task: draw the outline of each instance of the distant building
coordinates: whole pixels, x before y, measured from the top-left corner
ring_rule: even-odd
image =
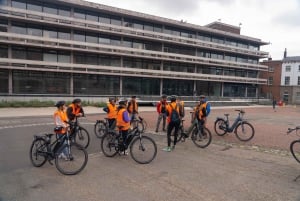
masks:
[[[259,86],[267,83],[267,79],[258,77],[260,73],[269,70],[267,66],[259,64],[259,59],[266,58],[268,53],[260,50],[260,46],[269,44],[256,38],[240,35],[240,27],[217,22],[212,23],[206,26],[201,26],[142,13],[117,8],[80,0],[3,0],[0,9],[0,97],[69,97],[76,96],[97,97],[115,95],[159,96],[163,94],[177,94],[183,96],[192,96],[196,94],[205,94],[209,96],[253,98],[257,97]]]

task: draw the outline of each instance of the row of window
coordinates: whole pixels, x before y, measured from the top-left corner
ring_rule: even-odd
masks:
[[[12,92],[15,94],[62,94],[66,95],[70,94],[70,90],[71,80],[73,81],[73,93],[77,95],[120,95],[120,77],[118,76],[95,75],[89,74],[73,74],[71,79],[71,73],[44,72],[13,70],[12,73]],[[191,96],[195,94],[206,94],[210,96],[221,96],[221,83],[202,81],[196,81],[196,91],[194,91],[194,81],[188,80],[177,80],[163,79],[163,94],[177,94],[181,96]],[[160,95],[160,80],[151,78],[141,78],[122,77],[122,88],[123,94],[155,95]],[[256,86],[239,84],[224,83],[224,96],[229,97],[256,97]],[[0,93],[8,93],[8,70],[0,70]]]
[[[291,68],[293,67],[290,66],[286,66],[285,68],[285,72],[291,72]],[[300,72],[300,65],[298,65],[298,72]]]
[[[119,16],[114,16],[114,15],[95,12],[75,8],[74,10],[73,17],[77,19],[81,19],[103,23],[134,28],[157,32],[162,32],[168,34],[189,38],[196,38],[201,40],[208,41],[216,43],[239,47],[252,50],[259,50],[259,45],[246,42],[238,41],[232,38],[227,38],[223,36],[214,36],[208,33],[198,33],[194,31],[184,30],[184,29],[167,26],[163,27],[162,25],[149,22],[142,21],[134,19],[126,18],[123,19]],[[24,0],[11,0],[11,6],[15,8],[25,9],[30,10],[52,14],[70,17],[72,16],[70,7],[64,7],[64,6],[27,0],[27,2]]]
[[[284,85],[290,85],[291,84],[290,81],[290,79],[291,81],[290,76],[285,76],[284,83]],[[298,76],[297,81],[297,85],[300,86],[300,76]],[[269,82],[270,80],[271,76],[270,78],[269,76]],[[271,84],[270,84],[268,85],[273,85]],[[273,79],[272,80],[273,82]]]

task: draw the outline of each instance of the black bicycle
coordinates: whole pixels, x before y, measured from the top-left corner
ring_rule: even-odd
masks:
[[[300,163],[300,139],[296,140],[295,140],[291,142],[290,147],[290,151],[292,154],[292,155],[297,162]],[[300,136],[300,135],[298,131],[300,130],[300,126],[298,126],[294,128],[288,128],[287,134],[292,133],[290,132],[296,131],[296,134],[299,138]],[[300,179],[300,175],[296,177],[294,181],[296,181],[299,177]]]
[[[138,117],[132,120],[131,121],[130,123],[132,128],[138,127],[137,128],[138,130],[143,133],[144,132],[146,131],[147,127],[147,123],[144,118],[143,118],[139,116]]]
[[[239,112],[237,117],[232,125],[230,127],[228,116],[230,115],[228,114],[224,114],[226,118],[226,119],[219,117],[218,116],[214,124],[214,128],[217,135],[222,136],[223,136],[227,133],[231,133],[234,132],[237,138],[241,141],[247,141],[251,140],[254,136],[255,132],[254,127],[247,121],[243,119],[245,112],[244,110],[234,110]]]
[[[108,118],[104,118],[104,120],[97,120],[94,126],[94,132],[96,136],[96,137],[101,138],[107,133],[108,133],[109,127],[109,125]],[[115,126],[116,125],[111,126],[114,128]],[[113,124],[116,124],[116,120],[115,123]]]
[[[112,130],[104,135],[101,141],[101,149],[104,155],[108,157],[112,157],[118,154],[119,153],[120,154],[124,153],[125,155],[125,151],[129,148],[131,157],[138,163],[143,164],[147,164],[151,162],[156,157],[157,153],[157,146],[154,140],[148,136],[144,136],[137,126],[132,129],[129,132],[125,144],[123,141],[122,136],[121,134],[117,132]]]
[[[51,142],[51,139],[54,134],[34,135],[34,139],[30,148],[30,159],[32,164],[36,167],[40,167],[44,165],[48,161],[53,166],[52,160],[55,160],[55,165],[58,171],[65,175],[73,175],[77,174],[82,171],[85,167],[87,163],[88,159],[88,155],[86,151],[83,147],[72,141],[68,131],[66,134],[59,137],[56,134],[56,140],[53,142]],[[55,129],[56,132],[62,128],[57,126]]]
[[[184,119],[182,119],[180,125],[177,136],[177,142],[184,142],[187,137],[191,135],[191,139],[196,146],[201,148],[205,148],[210,144],[212,140],[212,136],[210,130],[199,123],[200,122],[196,119],[193,121],[192,122],[191,126],[185,132],[184,125]],[[171,134],[171,139],[173,143],[175,139],[175,129]]]
[[[69,122],[70,124],[70,134],[72,141],[73,141],[85,148],[87,148],[89,145],[90,141],[90,137],[88,132],[85,128],[81,127],[78,121],[78,117],[76,117],[74,122]]]

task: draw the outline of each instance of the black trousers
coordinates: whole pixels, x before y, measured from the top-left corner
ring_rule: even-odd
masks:
[[[167,134],[168,146],[172,145],[171,144],[171,134],[174,128],[175,128],[174,142],[174,146],[176,145],[178,132],[180,124],[179,120],[178,122],[170,122],[168,125]]]

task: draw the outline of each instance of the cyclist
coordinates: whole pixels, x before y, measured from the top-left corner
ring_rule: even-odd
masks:
[[[110,97],[106,107],[102,109],[106,112],[107,112],[107,115],[109,127],[110,129],[114,129],[116,125],[117,111],[116,101],[114,97]]]
[[[163,131],[167,131],[165,130],[166,122],[167,112],[166,108],[168,104],[167,101],[167,97],[166,95],[162,95],[161,99],[157,104],[157,109],[158,117],[157,121],[156,128],[155,132],[158,132],[158,129],[161,121],[163,118]]]
[[[180,117],[183,118],[184,118],[185,114],[184,104],[184,100],[183,102],[179,96],[177,98],[177,104],[179,105],[180,113]]]
[[[177,135],[180,124],[180,117],[182,114],[180,115],[180,111],[179,106],[176,101],[176,96],[172,95],[170,98],[171,103],[167,105],[167,117],[168,115],[167,122],[168,120],[167,136],[168,146],[162,150],[169,152],[173,150],[175,148],[177,139]],[[171,148],[171,134],[174,128],[175,128],[175,130],[174,137],[175,137],[173,146]]]
[[[124,100],[120,100],[117,114],[117,126],[119,129],[120,133],[122,136],[123,142],[123,146],[124,144],[125,150],[127,148],[126,141],[128,133],[128,131],[130,127],[130,118],[127,110],[126,109],[126,101]]]
[[[68,124],[65,122],[68,122],[68,118],[65,109],[65,101],[59,101],[54,105],[58,108],[57,109],[54,113],[54,122],[56,127],[55,128],[55,132],[57,135],[58,139],[62,137],[62,136],[66,134],[68,128]],[[63,152],[58,156],[61,158],[67,159],[66,154],[67,150],[63,150]],[[62,143],[57,143],[57,146],[53,149],[57,150],[61,144]]]
[[[132,96],[130,101],[128,102],[127,109],[131,116],[131,122],[134,118],[135,120],[138,113],[138,105],[136,101],[136,96]]]
[[[205,126],[206,126],[207,118],[208,114],[209,116],[210,110],[210,103],[207,102],[206,97],[205,95],[200,95],[200,102],[198,106],[196,106],[195,111],[195,116],[197,119],[200,125]]]
[[[81,99],[75,99],[71,102],[73,103],[69,105],[67,109],[67,116],[69,120],[73,121],[75,118],[76,117],[80,117],[84,116],[84,112],[81,106]]]

